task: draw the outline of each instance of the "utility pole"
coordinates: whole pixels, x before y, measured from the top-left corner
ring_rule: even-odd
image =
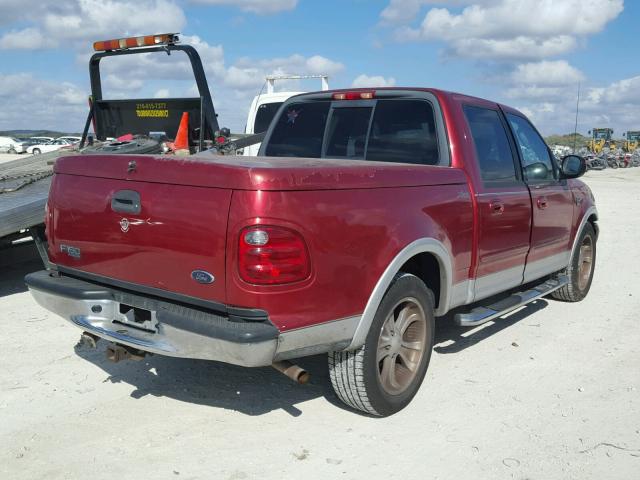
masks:
[[[578,117],[579,111],[580,89],[580,83],[578,83],[577,99],[576,108],[575,125],[574,130],[573,149],[573,153],[576,154],[577,134]]]

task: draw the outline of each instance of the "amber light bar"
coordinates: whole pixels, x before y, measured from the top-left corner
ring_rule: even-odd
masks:
[[[94,42],[93,47],[95,51],[102,51],[117,50],[141,47],[161,45],[170,45],[178,42],[179,40],[177,33],[164,33],[166,34],[161,34],[133,37]]]

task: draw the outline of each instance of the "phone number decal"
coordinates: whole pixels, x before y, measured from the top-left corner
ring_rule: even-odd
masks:
[[[136,117],[149,117],[164,118],[168,118],[169,114],[169,110],[167,108],[167,104],[163,102],[154,102],[150,103],[142,103],[136,104]]]

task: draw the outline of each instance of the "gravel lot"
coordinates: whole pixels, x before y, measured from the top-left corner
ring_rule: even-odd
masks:
[[[31,154],[16,154],[0,153],[0,164],[3,163],[21,158],[28,158],[32,156]]]
[[[640,473],[640,287],[640,170],[589,172],[585,178],[594,190],[599,207],[601,231],[596,272],[590,295],[578,305],[541,300],[502,320],[469,332],[444,321],[438,325],[436,349],[423,387],[409,408],[387,419],[370,418],[344,409],[331,392],[324,356],[300,361],[312,373],[312,383],[301,388],[270,368],[246,369],[210,362],[151,357],[144,362],[111,364],[104,357],[104,345],[96,351],[73,348],[81,332],[34,304],[21,281],[25,273],[41,268],[33,250],[25,246],[0,254],[0,310],[3,331],[0,340],[0,479],[131,479],[325,479],[329,478],[468,479],[633,479]]]

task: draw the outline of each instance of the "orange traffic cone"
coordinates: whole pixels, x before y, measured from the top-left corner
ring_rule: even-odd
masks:
[[[178,131],[177,132],[174,144],[175,150],[175,155],[190,155],[188,133],[188,126],[189,116],[188,112],[183,112]]]

